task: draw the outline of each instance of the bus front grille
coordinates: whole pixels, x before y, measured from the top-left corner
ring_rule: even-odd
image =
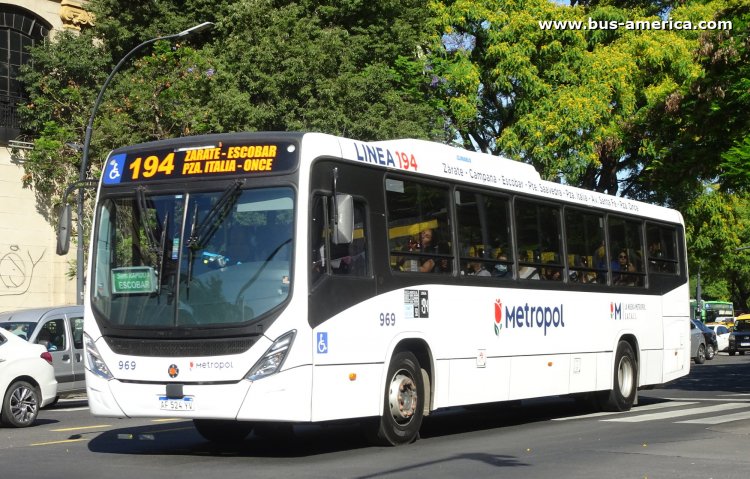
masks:
[[[106,342],[115,353],[123,355],[154,357],[190,357],[234,355],[244,353],[254,344],[257,338],[202,339],[180,340],[117,338],[113,337],[105,337]]]

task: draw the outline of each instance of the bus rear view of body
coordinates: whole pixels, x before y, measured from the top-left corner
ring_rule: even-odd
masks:
[[[191,418],[202,435],[211,440],[238,440],[267,425],[359,420],[375,443],[397,445],[414,441],[424,416],[445,407],[567,394],[586,395],[608,410],[628,410],[640,389],[688,374],[690,362],[689,311],[684,230],[680,214],[672,210],[542,181],[530,165],[418,140],[367,143],[321,134],[285,133],[236,133],[182,138],[129,146],[113,151],[107,159],[98,191],[85,298],[84,335],[88,397],[92,414],[103,416]]]

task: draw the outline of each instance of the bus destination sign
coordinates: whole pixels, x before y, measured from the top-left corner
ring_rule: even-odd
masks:
[[[296,146],[289,142],[273,142],[238,144],[220,142],[214,145],[206,145],[148,151],[117,153],[110,156],[105,166],[103,180],[105,185],[194,177],[216,177],[234,175],[254,175],[293,171],[296,167],[297,161]]]

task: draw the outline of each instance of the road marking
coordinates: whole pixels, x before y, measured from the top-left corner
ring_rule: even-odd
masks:
[[[750,407],[747,403],[726,403],[717,405],[704,407],[698,407],[658,413],[647,414],[621,418],[607,419],[601,420],[608,422],[642,422],[656,420],[667,419],[676,417],[703,414],[724,411],[730,409],[745,408]]]
[[[713,425],[728,422],[736,421],[741,420],[750,419],[750,411],[736,413],[719,416],[704,418],[682,421],[677,421],[677,423],[694,424],[704,424]]]
[[[73,408],[63,408],[53,409],[49,411],[51,412],[63,412],[76,411],[87,410],[90,408],[88,407],[77,407]]]
[[[94,429],[100,428],[111,427],[111,425],[105,424],[104,425],[82,426],[67,428],[56,429],[52,429],[49,431],[54,432],[65,432],[81,430]]]
[[[686,400],[691,401],[714,402],[727,401],[726,398],[670,398],[663,398],[666,400],[675,401],[679,401]],[[750,402],[750,399],[732,398],[732,402]],[[728,395],[723,395],[729,397],[735,395],[730,394]],[[744,394],[737,394],[740,395],[746,395]]]
[[[78,438],[76,439],[71,439],[55,441],[52,441],[40,443],[35,443],[29,445],[31,446],[42,446],[58,444],[70,443],[77,442],[86,441],[89,439],[85,438]]]
[[[555,418],[552,420],[558,421],[562,421],[587,418],[607,416],[617,414],[625,414],[645,411],[662,409],[670,407],[677,407],[695,404],[695,402],[684,402],[677,401],[673,402],[658,403],[647,405],[634,407],[630,411],[618,412],[601,412],[569,417]]]

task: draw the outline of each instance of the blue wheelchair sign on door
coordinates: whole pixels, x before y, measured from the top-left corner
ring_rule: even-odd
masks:
[[[327,332],[317,332],[317,352],[320,354],[326,354],[328,351],[328,341]]]

